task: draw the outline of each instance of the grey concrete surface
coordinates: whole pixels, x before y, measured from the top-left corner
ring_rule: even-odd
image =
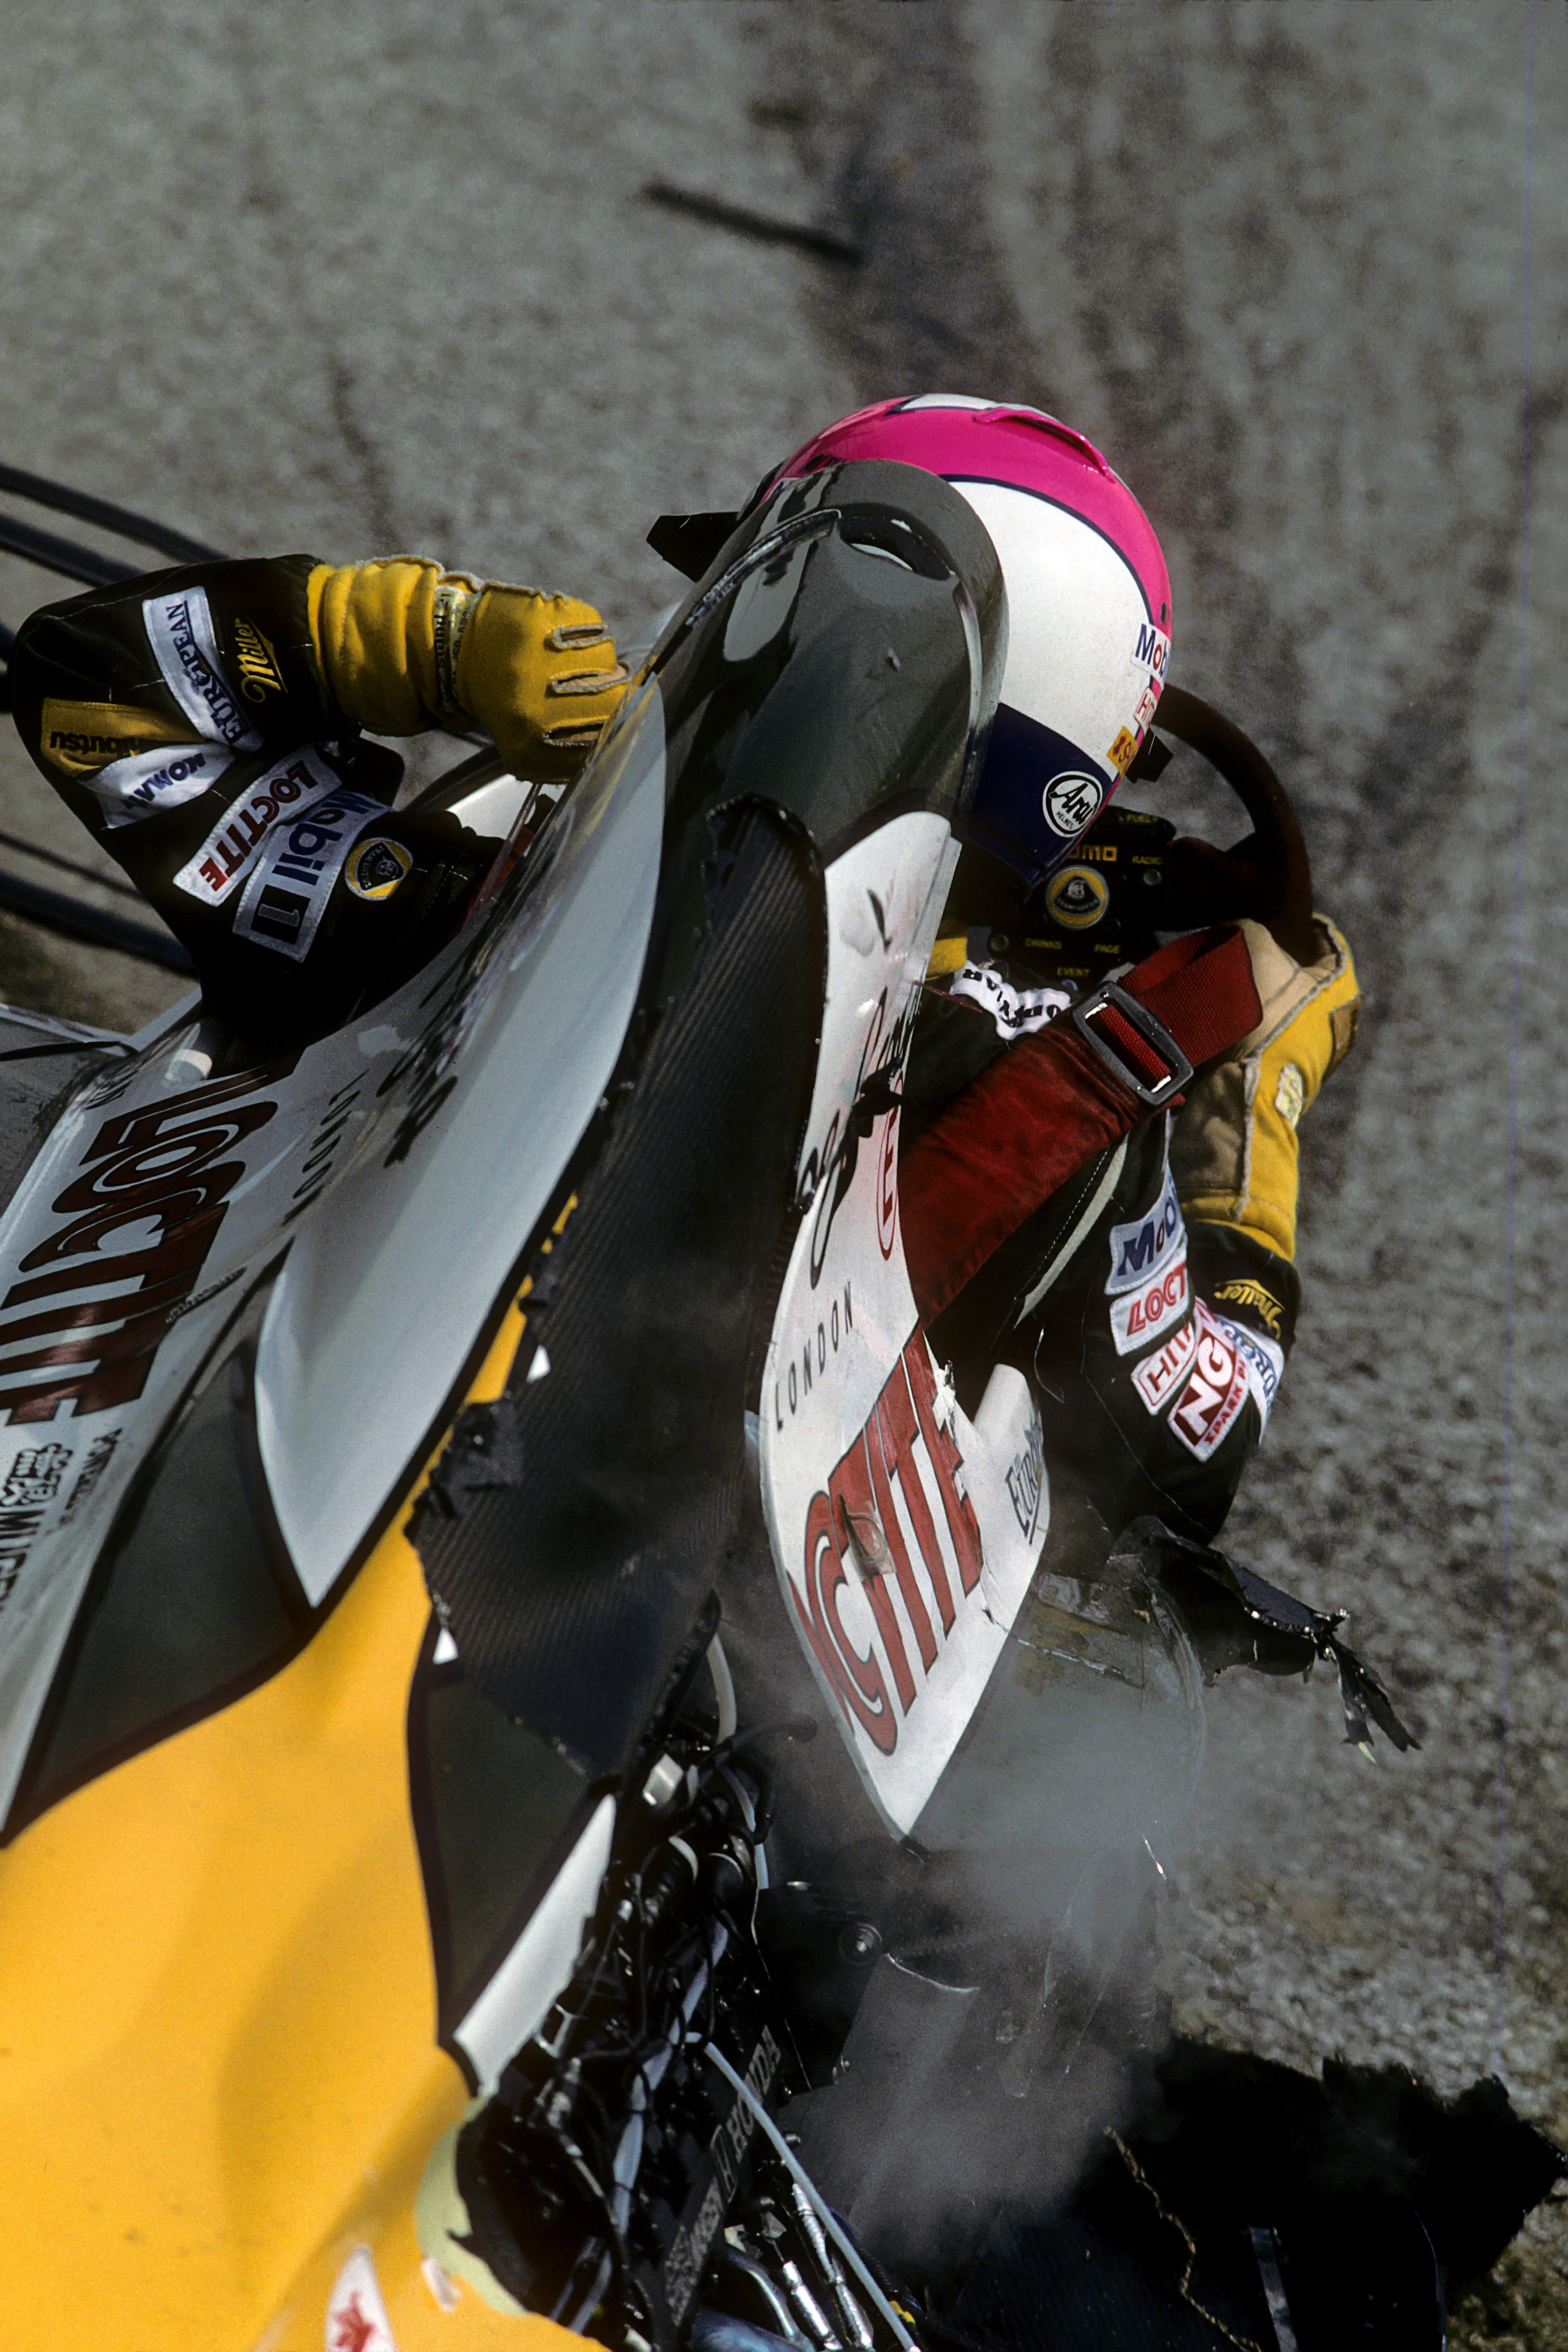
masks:
[[[1176,582],[1175,678],[1226,707],[1267,747],[1303,812],[1323,903],[1352,932],[1367,992],[1363,1043],[1307,1123],[1303,1331],[1276,1422],[1226,1538],[1236,1553],[1314,1601],[1341,1603],[1419,1727],[1422,1754],[1366,1769],[1342,1744],[1331,1690],[1224,1682],[1213,1695],[1208,1793],[1184,1841],[1170,1973],[1185,2024],[1310,2065],[1326,2052],[1405,2061],[1451,2089],[1499,2063],[1523,2109],[1568,2136],[1568,1923],[1563,1187],[1559,1001],[1568,857],[1557,809],[1568,445],[1563,396],[1568,17],[1542,0],[668,0],[258,11],[187,0],[6,0],[0,111],[0,457],[148,508],[236,552],[308,546],[333,558],[403,546],[591,594],[634,636],[672,591],[641,534],[660,508],[731,504],[804,431],[858,400],[933,385],[1044,400],[1103,443],[1161,529]],[[79,958],[4,925],[0,991],[131,1023],[163,984],[115,960]],[[1457,2342],[1568,2343],[1568,2236],[1545,2216]],[[654,174],[843,233],[865,257],[831,262],[652,209],[637,191]],[[70,830],[12,745],[0,750],[0,824],[68,848]],[[37,584],[0,563],[0,617],[16,618]]]

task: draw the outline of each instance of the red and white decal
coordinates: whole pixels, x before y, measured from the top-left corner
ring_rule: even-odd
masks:
[[[397,2352],[370,2249],[363,2245],[355,2249],[338,2274],[329,2301],[325,2334],[326,2352]]]
[[[159,1346],[196,1287],[232,1192],[247,1171],[238,1146],[275,1116],[274,1087],[294,1067],[296,1055],[181,1092],[160,1105],[112,1114],[88,1138],[72,1181],[52,1200],[52,1223],[16,1262],[13,1279],[0,1298],[0,1419],[26,1424],[51,1422],[68,1405],[79,1416],[122,1405],[142,1395]]]
[[[1197,1343],[1193,1322],[1188,1318],[1159,1349],[1138,1364],[1132,1373],[1133,1382],[1150,1414],[1158,1413],[1169,1400],[1175,1385],[1193,1361]]]
[[[1173,1433],[1198,1460],[1209,1459],[1234,1425],[1250,1391],[1247,1360],[1201,1297],[1194,1301],[1197,1331],[1194,1367],[1168,1421]]]
[[[1163,1330],[1170,1329],[1185,1314],[1189,1302],[1188,1265],[1184,1240],[1172,1264],[1145,1286],[1111,1300],[1110,1327],[1117,1353],[1123,1356],[1143,1348]]]
[[[917,1328],[910,1335],[864,1427],[810,1503],[806,1519],[802,1585],[788,1578],[791,1599],[810,1649],[850,1723],[858,1723],[882,1755],[892,1756],[900,1730],[954,1625],[957,1610],[980,1584],[983,1559],[979,1525],[960,1481],[960,1458],[951,1428],[937,1419],[935,1382],[922,1335]],[[876,1635],[865,1650],[857,1646],[842,1622],[840,1593],[852,1574],[869,1606]],[[938,1533],[939,1510],[951,1539],[961,1590],[956,1595]]]
[[[277,763],[228,806],[201,846],[174,877],[175,887],[207,907],[220,905],[247,876],[278,818],[286,813],[294,820],[342,788],[341,780],[312,750],[305,749]]]
[[[899,1118],[895,1110],[884,1118],[878,1159],[877,1192],[877,1223],[879,1244],[884,1260],[891,1257],[898,1232],[898,1160]]]

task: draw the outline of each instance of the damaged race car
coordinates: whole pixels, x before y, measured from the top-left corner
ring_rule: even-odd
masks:
[[[959,835],[995,712],[1007,618],[998,557],[973,503],[909,465],[843,462],[781,481],[742,518],[689,519],[662,538],[699,574],[581,777],[552,794],[481,751],[427,796],[497,845],[490,877],[456,935],[411,977],[328,1034],[256,1054],[198,994],[131,1038],[11,1009],[0,1013],[0,1736],[9,2345],[389,2352],[590,2337],[619,2352],[912,2352],[913,2346],[1439,2346],[1446,2293],[1486,2266],[1563,2166],[1491,2085],[1444,2108],[1395,2070],[1331,2069],[1321,2082],[1170,2040],[1152,1970],[1167,1843],[1202,1770],[1205,1684],[1226,1667],[1336,1673],[1349,1738],[1408,1743],[1386,1691],[1337,1625],[1143,1507],[1118,1514],[1058,1445],[1025,1315],[941,1323],[912,1271],[900,1164],[920,1111],[910,1060],[935,948],[952,929]],[[1082,982],[1079,912],[1058,894],[1054,940],[1070,1031],[1149,1119],[1178,1095],[1182,1068],[1147,1069],[1168,1034],[1123,981],[1178,933],[1160,866],[1173,829],[1138,814],[1138,887],[1097,899],[1114,953]],[[1206,706],[1165,687],[1160,725],[1212,761],[1248,805],[1268,917],[1298,927],[1311,901],[1299,833],[1262,755]],[[1183,1320],[1163,1197],[1125,1225],[1124,1318]],[[1025,1303],[1034,1315],[1114,1192],[1109,1146]],[[1205,1427],[1248,1387],[1232,1349]]]

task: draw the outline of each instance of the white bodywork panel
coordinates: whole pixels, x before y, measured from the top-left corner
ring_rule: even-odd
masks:
[[[271,1065],[211,1078],[211,1046],[189,1003],[82,1085],[0,1217],[0,1819],[5,1816],[97,1556],[132,1476],[175,1418],[258,1280],[283,1257],[258,1342],[255,1404],[268,1485],[293,1563],[312,1603],[331,1590],[415,1460],[614,1068],[640,979],[657,886],[664,804],[663,709],[649,687],[552,825],[531,897],[504,929],[475,921],[404,988],[358,1023]]]
[[[800,1169],[808,1207],[782,1291],[759,1403],[763,1495],[784,1605],[878,1811],[894,1832],[907,1834],[921,1812],[986,1686],[1028,1585],[1047,1524],[1037,1417],[1021,1375],[994,1381],[973,1424],[959,1411],[919,1328],[898,1218],[896,1106],[860,1140],[847,1192],[837,1198],[849,1108],[865,1076],[888,1066],[897,1086],[956,849],[943,820],[924,813],[898,818],[855,845],[827,869],[828,984],[819,1076]]]
[[[501,2069],[540,2026],[575,1966],[585,1924],[593,1913],[610,1854],[616,1815],[615,1799],[603,1797],[583,1832],[515,1942],[452,2037],[468,2059],[481,2095],[493,2091]]]
[[[552,823],[564,829],[550,870],[457,1014],[457,1032],[421,1079],[429,1093],[463,1073],[417,1138],[418,1182],[389,1183],[384,1148],[357,1150],[353,1165],[301,1233],[279,1279],[262,1336],[257,1379],[258,1419],[268,1480],[283,1534],[307,1590],[319,1594],[332,1582],[418,1445],[597,1106],[616,1063],[640,980],[657,887],[665,797],[661,703],[650,691],[640,723],[621,739],[627,771],[612,795],[616,769],[597,770]],[[390,1139],[392,1128],[372,1113],[370,1133]]]

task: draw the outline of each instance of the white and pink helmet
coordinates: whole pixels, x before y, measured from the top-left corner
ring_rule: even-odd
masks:
[[[1008,601],[1008,647],[996,722],[964,831],[1033,885],[1064,856],[1116,789],[1135,757],[1153,718],[1170,653],[1172,614],[1168,571],[1153,530],[1131,493],[1089,439],[1040,410],[955,394],[926,394],[879,404],[838,420],[793,455],[764,487],[839,462],[873,460],[906,463],[945,477],[980,514],[1000,557]]]

